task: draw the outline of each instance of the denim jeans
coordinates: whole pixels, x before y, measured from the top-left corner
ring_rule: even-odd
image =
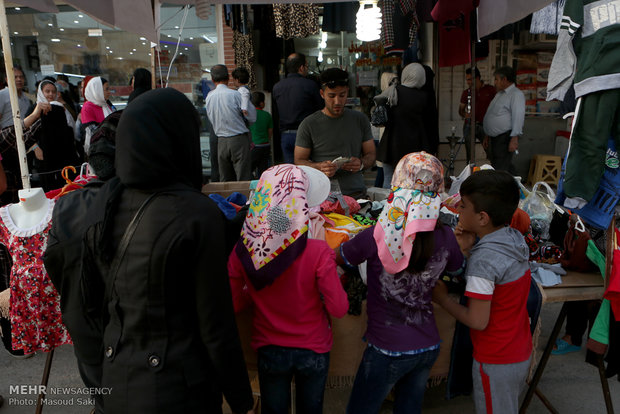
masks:
[[[282,147],[284,163],[294,164],[294,155],[295,145],[297,132],[296,130],[293,132],[281,132],[281,147]]]
[[[291,348],[270,345],[258,349],[258,369],[261,397],[261,414],[288,414],[291,398],[291,380],[295,377],[296,403],[296,414],[319,414],[323,412],[323,406],[324,392],[329,365],[329,353],[320,354],[307,349]]]
[[[439,349],[428,351],[414,355],[404,355],[396,357],[385,355],[369,345],[366,350],[356,376],[353,388],[347,408],[347,414],[377,414],[383,402],[393,387],[395,392],[395,399],[393,409],[393,414],[412,414],[421,413],[423,398],[430,370],[438,356]]]

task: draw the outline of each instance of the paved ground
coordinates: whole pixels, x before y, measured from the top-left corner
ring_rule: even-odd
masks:
[[[585,413],[589,414],[604,413],[605,408],[597,369],[585,363],[585,351],[559,356],[552,356],[538,387],[554,405],[560,413]],[[36,395],[20,395],[10,392],[9,387],[17,385],[35,385],[40,383],[46,358],[46,354],[37,354],[32,358],[24,360],[16,360],[3,350],[0,354],[0,394],[5,397],[5,404],[0,410],[0,414],[10,414],[35,413]],[[78,388],[82,386],[76,367],[72,347],[64,346],[56,350],[48,387],[71,387]],[[473,405],[470,397],[459,397],[450,401],[444,399],[445,387],[439,386],[426,391],[423,413],[432,414],[473,413]],[[83,405],[89,403],[87,396],[75,394],[48,396],[48,401],[64,405],[58,406],[48,405],[42,412],[52,414],[89,414],[91,407]],[[351,389],[326,390],[325,414],[343,413]],[[546,341],[560,308],[558,303],[543,306],[543,327],[539,349]],[[615,410],[620,410],[620,382],[615,378],[609,382]],[[543,414],[548,412],[535,396],[528,412],[534,414]],[[390,404],[386,402],[380,414],[386,414],[391,412]],[[23,404],[33,405],[16,405],[16,400]]]

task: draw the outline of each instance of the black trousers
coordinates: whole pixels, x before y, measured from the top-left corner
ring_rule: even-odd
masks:
[[[490,142],[488,154],[491,164],[495,170],[503,170],[515,175],[516,171],[514,165],[512,164],[513,152],[509,152],[508,147],[511,139],[510,130],[504,133],[494,137],[489,137]]]

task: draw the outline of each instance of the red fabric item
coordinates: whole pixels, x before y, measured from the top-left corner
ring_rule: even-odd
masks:
[[[340,282],[336,269],[335,254],[325,241],[312,239],[308,239],[304,252],[293,262],[292,266],[283,273],[270,285],[258,291],[253,288],[235,251],[229,257],[228,268],[233,299],[236,313],[253,302],[253,324],[251,345],[255,350],[263,346],[272,345],[309,349],[321,354],[330,351],[333,339],[329,315],[339,318],[344,316],[348,309],[347,295]]]
[[[345,212],[338,200],[334,201],[324,201],[320,206],[320,211],[325,213],[334,212],[340,214],[345,215]],[[359,204],[355,199],[349,196],[342,195],[349,208],[349,215],[352,215],[358,212],[361,208]]]
[[[81,97],[85,99],[84,93],[87,85],[90,80],[94,78],[94,76],[88,75],[89,76],[85,76],[82,82],[82,90]]]
[[[496,284],[491,299],[491,311],[487,327],[483,331],[470,330],[473,347],[473,356],[479,363],[500,364],[507,364],[521,362],[528,359],[532,350],[532,340],[530,329],[529,318],[526,305],[531,281],[531,274],[528,269],[525,274],[517,280],[500,285]],[[466,290],[465,295],[469,297],[477,295]]]
[[[612,266],[609,283],[606,291],[603,297],[609,300],[613,311],[614,317],[616,321],[620,320],[620,250],[617,249],[613,251]],[[616,236],[620,241],[620,231],[615,228]]]
[[[560,260],[562,267],[567,270],[574,270],[580,272],[588,272],[596,268],[593,262],[587,257],[586,253],[588,242],[591,238],[587,232],[580,232],[574,228],[574,224],[572,224],[566,235],[564,241],[564,253]]]
[[[511,220],[510,227],[514,228],[524,235],[528,232],[531,222],[529,215],[523,210],[519,208],[517,208]]]
[[[439,44],[439,66],[442,67],[459,65],[469,63],[471,59],[470,28],[470,14],[479,3],[471,0],[439,0],[431,13],[432,17],[439,22],[439,31],[440,35]]]

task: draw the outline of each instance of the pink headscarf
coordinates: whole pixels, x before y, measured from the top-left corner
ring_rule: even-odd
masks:
[[[392,181],[392,191],[388,197],[386,205],[380,215],[374,230],[374,238],[377,244],[378,254],[383,266],[388,273],[395,274],[403,270],[408,266],[414,240],[417,232],[431,231],[435,228],[441,206],[441,200],[438,193],[443,191],[443,167],[440,161],[432,155],[425,152],[409,153],[401,159],[396,167]]]
[[[246,272],[255,289],[258,290],[270,284],[289,267],[305,248],[307,239],[309,216],[307,195],[310,185],[310,180],[305,172],[300,168],[291,164],[282,164],[271,167],[262,174],[251,202],[241,233],[241,239],[236,246],[236,252],[243,265]]]

